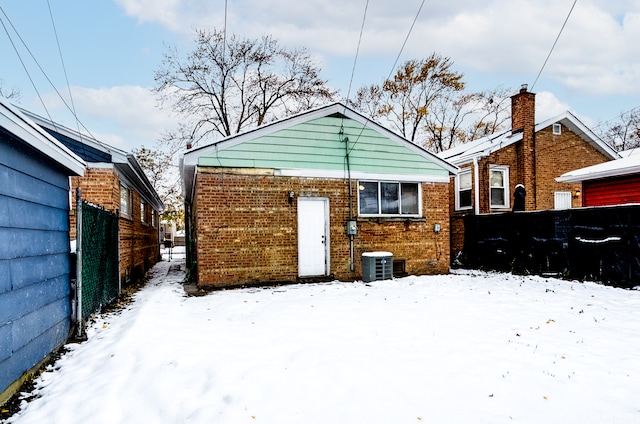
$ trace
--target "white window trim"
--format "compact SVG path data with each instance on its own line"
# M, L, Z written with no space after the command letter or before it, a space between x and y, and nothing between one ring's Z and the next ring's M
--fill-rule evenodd
M561 135L562 130L560 129L562 128L561 124L557 123L553 123L555 124L552 124L552 133L555 135Z
M141 198L140 205L140 209L141 215L140 220L142 224L146 224L147 225L149 224L147 214L148 216L148 204L142 199Z
M460 205L460 195L459 197L460 189L460 175L467 173L471 175L472 182L470 190L473 195L473 177L472 173L471 168L463 168L456 176L454 180L455 192L455 197L454 201L455 205L455 211L469 210L473 208L473 204L474 200L472 195L471 201L471 205L462 207Z
M120 212L121 216L123 216L131 219L132 217L132 192L130 188L125 184L121 182L120 183L120 191L121 191L123 187L126 191L127 190L128 195L127 206L127 210L122 210L122 197L120 197L121 201L120 202L120 208L121 208ZM119 195L122 196L122 194Z
M492 165L489 170L488 193L488 197L489 205L490 209L509 209L510 207L509 172L509 167L500 165ZM504 197L505 203L504 205L493 205L491 202L491 192L490 177L492 171L499 171L503 172Z
M404 181L371 180L359 180L358 183L358 188L361 182L372 182L378 184L378 210L380 210L381 199L380 198L381 194L380 185L382 183L396 183L400 185L403 184L416 184L418 188L418 207L419 211L418 214L384 214L380 213L374 214L360 214L360 199L359 188L357 194L357 204L358 216L363 217L377 217L400 218L422 218L422 185L420 182ZM401 192L400 195L401 198Z

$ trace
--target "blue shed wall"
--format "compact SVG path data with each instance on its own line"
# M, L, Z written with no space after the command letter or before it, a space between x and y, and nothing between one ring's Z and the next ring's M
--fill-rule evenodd
M66 340L70 327L70 283L69 234L69 179L66 173L50 159L0 131L0 393Z

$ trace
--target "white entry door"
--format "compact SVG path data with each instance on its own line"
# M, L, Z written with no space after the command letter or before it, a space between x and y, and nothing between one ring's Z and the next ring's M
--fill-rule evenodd
M329 203L327 198L298 197L298 264L299 276L303 277L310 276L321 276L328 275L329 265L329 242L328 231Z

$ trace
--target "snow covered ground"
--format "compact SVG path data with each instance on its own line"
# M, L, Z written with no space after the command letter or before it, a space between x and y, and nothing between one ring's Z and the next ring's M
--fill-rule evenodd
M174 270L183 256L174 254L172 261L162 261L151 270L152 281L135 295L135 300L125 311L99 316L88 330L89 341L69 346L70 351L37 381L39 397L8 421L12 423L346 423L640 423L640 293L595 284L472 271L456 271L453 275L412 277L366 284L340 282L220 291L201 297L186 297L180 282L185 274Z

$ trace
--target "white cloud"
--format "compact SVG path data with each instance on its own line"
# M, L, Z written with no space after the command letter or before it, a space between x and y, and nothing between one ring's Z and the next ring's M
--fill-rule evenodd
M75 108L79 119L92 135L99 140L111 145L128 151L141 145L151 147L165 131L177 127L177 119L168 112L159 108L154 95L149 88L134 86L118 86L107 88L98 88L72 87L71 91L74 99ZM53 120L77 130L78 126L72 116L57 95L50 93L44 99ZM118 134L113 133L113 128L117 128Z
M464 70L487 73L500 77L518 75L526 76L531 84L541 68L574 2L570 0L485 0L477 1L451 0L446 2L426 2L405 48L402 58L425 57L434 51L452 58L458 67ZM560 83L570 91L596 95L607 94L640 94L640 67L636 59L640 52L640 4L633 0L583 0L576 4L559 40L544 69L543 78ZM270 33L287 46L306 46L316 57L325 57L328 64L332 57L349 57L355 55L365 3L324 0L248 0L227 3L227 27L230 32L251 38ZM190 33L195 28L222 28L225 21L223 0L195 0L188 2L173 0L115 0L127 13L143 22L156 22L178 33ZM410 2L370 2L368 9L360 51L362 57L386 57L383 68L398 54L420 5L420 0Z

